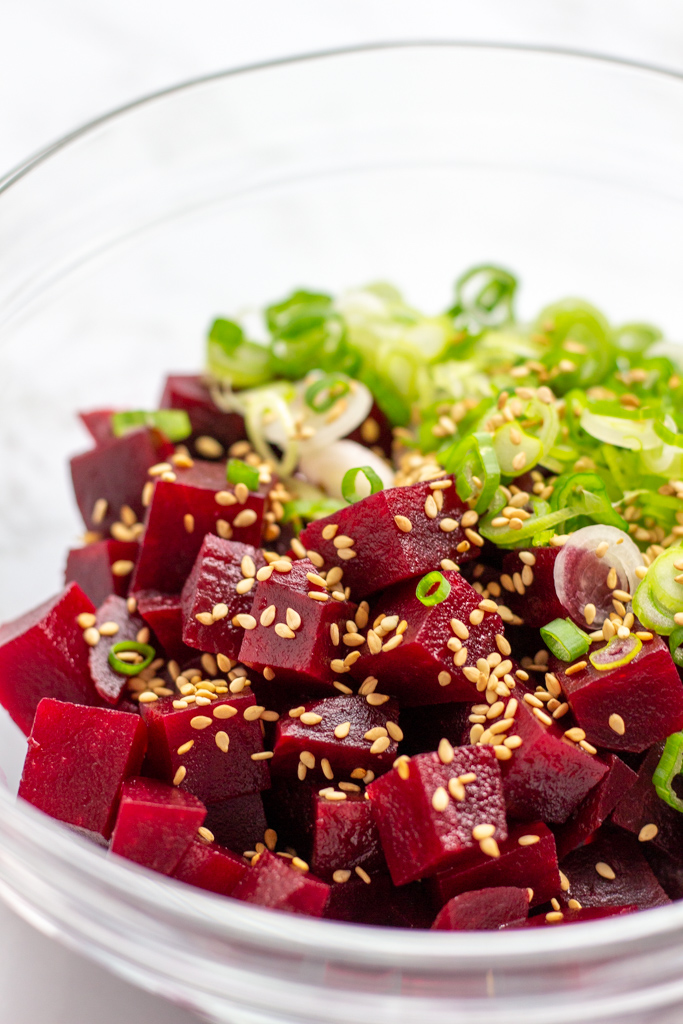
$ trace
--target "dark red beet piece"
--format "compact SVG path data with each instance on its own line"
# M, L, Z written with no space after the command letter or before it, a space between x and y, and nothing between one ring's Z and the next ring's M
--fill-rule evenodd
M97 445L106 443L114 438L111 417L116 410L108 409L98 409L87 412L79 412L79 418Z
M282 849L292 848L305 860L309 860L312 848L313 822L313 805L314 797L322 787L318 784L313 784L308 781L301 781L296 778L286 779L273 775L272 787L263 793L263 802L269 826L276 831L278 838L278 847Z
M354 873L346 883L332 883L324 916L329 919L388 927L428 929L433 918L433 910L426 899L421 881L398 887L394 886L387 872L370 873L369 885Z
M59 594L19 618L0 627L0 701L16 724L28 735L40 700L46 696L84 705L96 705L100 703L91 678L88 663L89 648L83 639L83 629L75 621L81 613L94 613L94 606L77 584L71 583Z
M238 882L246 875L249 865L244 858L217 844L195 838L173 872L173 877L196 887L223 895L231 895Z
M339 676L349 671L346 659L354 660L358 653L344 645L334 646L330 627L336 626L341 636L346 632L345 623L354 616L355 606L345 601L340 602L330 598L324 601L311 598L308 593L327 593L323 587L312 582L307 577L317 573L315 566L306 558L293 563L290 571L283 572L275 570L269 579L258 584L251 611L256 627L246 630L238 659L260 672L269 669L279 683L294 684L298 687L314 686L329 689ZM281 635L280 630L286 623L288 608L302 619L293 637ZM268 608L275 611L269 625L262 625L261 621Z
M367 644L354 649L361 651L361 658L351 667L352 674L360 680L371 674L380 680L380 689L400 699L403 705L422 705L475 699L477 694L477 684L466 677L475 670L477 660L497 651L496 636L503 636L504 629L501 618L494 612L485 612L482 623L474 625L470 622L470 614L480 607L481 597L457 572L444 571L443 575L451 587L448 598L433 606L425 606L416 596L417 579L409 580L381 593L372 604L369 613L369 623L374 623L378 615L385 614L395 627L382 636L369 629ZM397 626L404 621L408 623L399 645L387 650L381 649L386 643L391 644ZM467 639L459 640L449 623L456 618L469 635ZM456 666L453 661L466 647L467 657L464 666ZM378 653L371 653L373 642Z
M180 593L197 557L205 535L212 532L256 547L260 543L261 529L269 485L262 485L258 492L250 492L244 504L240 504L235 497L233 485L226 483L225 465L196 460L191 468L175 470L176 481L157 480L146 518L146 526L132 587L133 591L154 590L172 594Z
M257 842L263 842L267 825L261 793L252 793L209 805L205 825L213 834L219 844L239 854L249 850L253 850Z
M639 909L635 904L631 905L592 907L583 907L579 909L563 909L561 921L554 918L552 911L549 921L546 914L539 914L529 919L520 926L533 928L544 927L555 927L575 923L598 920L605 918L629 914ZM513 925L510 927L519 927L519 925Z
M569 614L558 599L554 582L554 564L561 548L537 547L524 552L527 558L532 557L536 560L532 566L527 566L520 557L520 551L508 552L503 559L503 572L500 578L506 605L523 620L526 627L541 628L556 618L566 618ZM522 581L522 573L527 582Z
M488 824L493 827L493 839L500 842L508 838L500 770L491 747L461 747L456 749L451 763L443 764L436 753L418 755L371 783L366 790L372 803L387 863L394 883L398 885L431 875L456 863L460 857L478 847L478 841L472 837L474 826ZM476 780L465 785L465 799L460 801L447 795L449 782L471 772L476 775ZM448 799L443 810L436 810L433 803L443 797L442 789Z
M379 706L371 706L363 696L327 698L303 705L305 717L310 714L323 719L316 724L305 724L301 717L282 716L277 725L274 752L271 768L274 775L295 777L302 752L309 752L315 760L315 768L309 768L309 781L316 781L326 786L335 783L322 771L321 760L327 757L335 779L348 777L355 769L363 769L378 775L390 768L397 755L397 741L387 736L387 722L397 723L398 707L395 701L389 701ZM335 730L349 722L348 736L335 736ZM379 740L379 746L372 752L373 745ZM373 739L364 738L370 731ZM388 746L382 734L389 739Z
M555 829L555 835L559 859L563 859L566 855L584 843L600 826L607 818L621 799L630 791L637 779L636 775L620 758L613 754L608 754L604 757L608 767L607 773L589 793L582 803L573 811L566 823Z
M640 849L637 839L619 831L607 831L603 828L591 843L570 853L559 865L569 881L569 889L564 895L566 899L576 899L584 907L624 906L634 904L640 909L665 905L671 901L657 881ZM596 869L596 865L605 865L612 869L615 878L605 878Z
M192 570L184 586L181 597L183 624L183 642L189 646L205 651L221 653L237 661L245 629L232 623L235 616L250 613L254 598L256 583L255 572L266 564L262 551L252 546L207 534L203 541ZM227 613L209 625L203 624L196 616L210 614L218 604L227 606ZM240 594L235 588L251 579L251 590Z
M274 909L316 917L322 917L329 895L330 887L326 883L307 872L293 868L290 860L265 851L258 859L255 865L251 866L232 892L234 898L247 902Z
M550 667L557 676L578 724L592 744L616 751L640 752L683 727L683 687L667 644L656 634L652 640L643 642L641 649L629 663L611 670L598 670L585 658L586 668L574 674L566 675L567 664L553 658ZM610 725L610 720L615 714L621 718L614 729Z
M507 925L520 924L526 922L528 915L528 894L526 888L518 888L507 886L469 891L454 897L441 909L432 926L432 930L497 930Z
M245 719L244 714L256 705L252 693L218 699L208 706L174 709L172 697L141 706L141 712L149 730L148 768L155 776L169 783L180 776L179 786L196 796L207 805L267 788L270 782L266 761L251 759L251 754L263 751L262 737L259 722ZM191 741L191 748L178 754ZM228 747L226 752L219 746L219 742ZM186 774L179 770L184 767Z
M634 785L623 793L612 814L612 822L637 836L646 828L642 843L660 850L679 864L683 863L683 815L671 807L658 796L652 782L652 777L663 751L664 743L658 743L648 753L639 769ZM652 826L656 826L656 834L651 836Z
M331 881L335 870L353 869L359 866L369 873L386 868L378 829L374 819L372 805L362 794L350 792L343 801L331 801L318 794L313 795L313 836L310 862L312 871L326 881Z
M29 740L27 753L18 795L51 816L100 840L106 840L110 837L116 816L121 786L126 778L139 774L146 747L146 729L140 717L110 709L87 707L45 698L39 703Z
M137 541L119 541L112 539L105 539L83 547L70 550L68 555L65 576L66 583L76 582L95 605L101 605L110 594L126 597L139 548Z
M421 707L411 707L401 710L399 724L404 735L398 752L411 756L418 753L430 752L437 749L441 739L445 738L456 747L468 741L470 726L469 720L470 706L461 702Z
M136 593L137 611L155 635L167 658L174 659L181 664L195 656L197 652L182 642L182 614L180 596L165 594L158 591L146 590Z
M337 565L343 569L343 584L351 587L351 596L355 600L408 578L440 568L441 559L450 559L460 563L476 556L479 547L466 536L466 531L458 525L453 529L441 530L441 523L446 522L447 527L459 522L467 507L459 500L451 477L443 477L451 481L451 486L443 491L443 508L431 519L425 512L425 501L435 493L428 483L391 488L365 498L325 518L310 523L301 533L300 539L305 548L319 553L325 560L325 570ZM411 528L404 532L395 521L396 515L410 521ZM322 531L333 525L338 527L335 538L325 539ZM341 537L352 538L353 547L339 547ZM344 557L339 551L354 552L354 558Z
M532 824L516 825L511 829L508 839L499 844L500 858L488 857L478 849L452 868L438 873L425 883L435 907L441 906L454 896L475 889L508 885L533 890L530 906L541 905L560 893L561 887L555 843L552 833L544 823L537 822ZM527 838L520 844L520 837L539 836L538 842L530 842Z
M188 414L192 428L192 436L184 442L194 452L197 437L210 437L218 441L225 449L246 436L243 418L238 413L225 413L218 409L212 399L208 388L202 381L201 377L193 375L169 375L166 379L163 393L159 405L159 409L184 409Z
M643 851L656 878L668 896L673 900L683 899L683 865L675 861L648 842L643 844Z
M77 503L86 526L89 530L107 533L112 525L119 520L122 506L130 507L140 521L143 517L142 491L149 478L147 469L166 460L174 451L173 447L158 430L141 428L100 444L93 449L71 459L71 473ZM101 499L107 502L106 512L102 518L93 519L94 504Z
M391 458L393 441L393 434L391 424L377 404L373 401L373 405L367 417L354 431L347 435L349 440L353 440L388 458Z
M127 688L129 677L115 672L109 663L108 656L113 646L124 641L136 640L141 629L145 628L143 620L137 615L128 613L126 599L112 595L106 599L96 613L96 628L106 624L115 623L119 628L114 635L101 635L97 645L90 648L89 659L90 672L96 689L101 698L109 704L116 705Z
M110 851L163 874L171 874L186 851L206 817L206 807L191 794L152 779L133 777L123 783L118 814L112 837Z

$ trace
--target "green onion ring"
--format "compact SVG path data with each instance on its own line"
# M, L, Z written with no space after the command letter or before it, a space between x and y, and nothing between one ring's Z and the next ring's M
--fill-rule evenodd
M419 582L416 588L416 596L421 603L427 607L432 607L444 601L449 596L451 589L451 585L439 571L432 571L423 577ZM438 588L432 592L435 586Z
M250 491L257 491L259 487L259 471L254 467L249 465L240 459L230 458L227 463L226 472L227 481L234 484L240 483L244 483Z
M669 645L671 654L676 666L683 667L683 627L678 627L669 635Z
M672 784L675 777L680 774L683 761L683 731L671 735L667 738L663 752L652 779L657 795L676 811L683 812L683 801L676 795Z
M587 652L590 646L590 640L586 633L574 624L572 620L557 618L540 629L540 635L552 654L560 660L567 662L571 661Z
M114 671L124 676L136 676L149 666L155 657L156 651L151 645L132 640L126 640L113 645L108 654L108 662ZM128 651L135 652L144 655L144 661L134 664L122 661L116 655Z
M624 666L634 659L642 648L642 641L631 633L628 638L622 639L618 637L614 637L603 647L591 653L589 659L594 668L599 671L608 671ZM617 656L610 659L610 655L614 653L616 648Z
M383 490L383 485L382 481L376 472L369 466L360 466L348 470L343 477L341 489L342 495L348 504L352 504L362 500L363 496L358 493L356 489L356 479L359 473L363 474L370 485L370 494L374 494Z
M309 386L304 393L304 400L308 407L318 414L322 414L329 411L339 399L350 391L350 384L348 380L339 374L327 374ZM322 401L315 401L322 394Z

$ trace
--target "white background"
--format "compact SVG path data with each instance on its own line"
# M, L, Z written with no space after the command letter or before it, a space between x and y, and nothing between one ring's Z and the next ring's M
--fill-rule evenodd
M444 39L502 41L582 49L655 64L683 72L683 6L679 0L190 0L4 0L0 12L0 175L36 150L101 112L178 81L230 67L308 51L383 40ZM0 904L0 1024L197 1024L193 1016L136 990L39 935Z

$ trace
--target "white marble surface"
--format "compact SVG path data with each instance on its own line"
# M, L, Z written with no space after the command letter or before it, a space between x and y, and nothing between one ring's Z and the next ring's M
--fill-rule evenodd
M32 152L99 113L171 83L225 68L290 54L380 40L441 39L491 40L582 49L661 65L683 72L683 11L678 0L477 0L319 0L195 0L191 3L168 0L4 0L0 38L0 174ZM40 935L0 904L0 1021L4 1024L67 1024L191 1024L197 1018L133 988Z

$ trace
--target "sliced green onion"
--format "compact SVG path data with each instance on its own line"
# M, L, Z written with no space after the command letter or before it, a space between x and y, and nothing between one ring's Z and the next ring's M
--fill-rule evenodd
M422 604L428 607L432 607L444 601L449 596L451 589L451 585L439 571L433 571L424 576L419 582L416 589L416 597L420 600Z
M646 576L638 586L633 597L633 611L644 627L661 635L670 635L675 627L673 617L667 613L663 613L656 605L653 600L651 586Z
M508 527L492 527L491 520L496 517L489 513L484 521L478 525L478 532L487 539L502 547L510 547L525 546L524 542L536 537L537 534L553 529L561 523L576 516L582 510L569 507L538 516L534 515L525 521L521 529L515 530Z
M259 471L254 467L249 465L240 459L230 458L227 464L226 473L227 481L233 484L244 483L250 491L257 491L259 488Z
M604 671L615 669L627 664L636 657L642 647L642 641L636 636L632 634L625 638L614 637L603 647L589 654L589 659L595 670Z
M474 432L452 446L439 457L446 472L455 475L457 492L462 501L467 501L477 493L478 486L474 479L475 475L481 484L475 507L478 512L484 512L489 506L500 483L500 470L490 434L483 432Z
M588 472L583 473L579 472L560 476L555 483L551 503L553 508L561 508L571 504L579 510L579 514L587 515L596 522L615 527L626 532L628 524L614 509L609 499L605 483L596 473Z
M370 486L370 494L374 494L384 489L382 481L376 472L369 466L353 467L346 472L343 478L341 487L342 495L349 504L357 502L363 499L364 495L359 494L356 488L356 480L359 473L363 474Z
M144 411L139 410L113 413L111 418L112 430L116 437L120 437L132 430L144 426L158 429L173 443L182 441L192 433L192 429L189 417L185 410L168 410Z
M150 665L155 657L156 651L151 645L131 640L126 640L113 645L108 654L108 661L113 670L120 674L128 676L135 676L139 674ZM144 660L138 663L132 663L120 660L117 655L124 652L133 652L143 655Z
M270 355L267 347L245 339L241 326L231 321L217 318L210 330L207 343L207 369L216 380L228 383L235 388L249 388L263 383L271 378Z
M456 302L450 313L458 325L462 323L471 333L476 333L484 327L498 327L514 321L513 304L518 280L505 269L492 265L479 265L467 270L456 282Z
M670 430L662 421L655 419L653 425L655 433L665 444L683 449L683 435Z
M316 381L307 388L304 394L304 402L316 413L321 414L329 411L339 399L350 391L350 383L348 379L338 374L327 374Z
M680 573L673 564L683 559L683 548L679 545L667 549L655 559L634 594L633 608L636 615L646 628L653 629L661 634L670 635L675 627L674 616L683 610L683 584L676 582L676 578Z
M557 618L540 629L541 636L546 645L554 656L563 661L568 662L586 653L590 646L590 640L586 633L574 624L572 620Z
M683 667L683 627L678 627L669 635L669 645L671 654L675 664L679 667Z
M671 807L679 812L683 812L683 802L676 794L673 787L673 780L680 775L683 762L683 731L671 735L667 738L661 758L653 774L653 783L658 796Z

